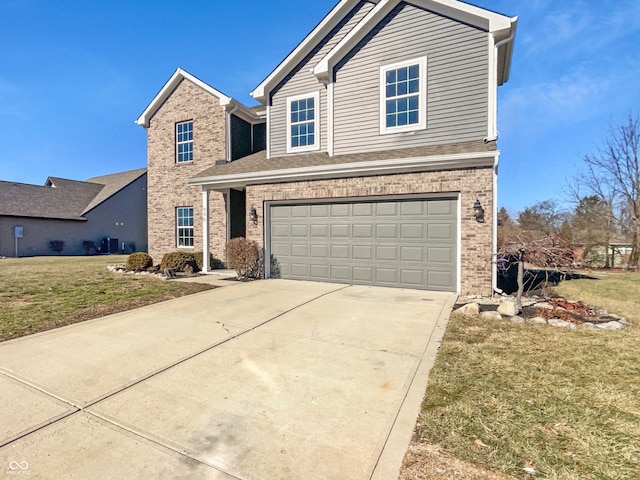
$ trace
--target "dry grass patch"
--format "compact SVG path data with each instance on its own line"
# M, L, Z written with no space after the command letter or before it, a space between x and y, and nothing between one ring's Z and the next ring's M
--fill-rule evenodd
M113 274L106 269L107 265L126 262L126 256L97 256L93 257L41 257L0 260L0 341L6 340L146 305L210 289L210 285L163 281L154 277Z
M452 316L430 380L419 421L417 444L439 445L457 459L482 467L483 472L495 471L520 479L603 479L630 480L640 478L640 332L638 326L615 332L586 330L572 331L537 325L516 325L509 322ZM600 305L637 322L640 310L640 275L610 277L600 280L582 280L563 283L558 293L572 299Z

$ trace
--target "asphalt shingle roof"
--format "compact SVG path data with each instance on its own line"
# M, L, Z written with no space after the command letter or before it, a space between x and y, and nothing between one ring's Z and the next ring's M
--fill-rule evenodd
M87 220L83 215L144 174L147 169L141 169L127 172L93 178L85 182L53 177L49 177L43 186L4 181L0 181L0 215L5 216L45 218L73 220Z
M266 151L261 151L234 161L215 165L203 171L191 180L206 179L213 177L289 169L355 163L369 161L448 155L472 152L491 152L496 150L495 142L486 143L481 141L417 147L382 151L330 156L323 152L284 156L266 159Z

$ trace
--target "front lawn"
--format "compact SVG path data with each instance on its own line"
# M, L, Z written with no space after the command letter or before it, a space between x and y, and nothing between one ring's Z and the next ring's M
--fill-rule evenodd
M575 280L562 283L556 290L558 294L570 299L598 305L634 321L634 326L617 332L594 330L571 331L552 327L452 316L431 375L420 417L417 437L406 458L402 479L427 478L493 478L492 470L501 478L570 480L599 479L631 480L640 478L640 310L640 275L636 274L601 275L598 280ZM439 447L444 449L443 455L465 463L481 467L480 473L469 476L446 476L446 468L435 469L438 462L419 452ZM420 461L426 470L420 477ZM440 464L452 464L445 457Z
M126 256L94 256L90 257L41 257L10 259L0 259L0 341L18 337L170 299L213 288L208 285L166 281L149 276L125 275L112 273L107 270L107 264L126 263Z

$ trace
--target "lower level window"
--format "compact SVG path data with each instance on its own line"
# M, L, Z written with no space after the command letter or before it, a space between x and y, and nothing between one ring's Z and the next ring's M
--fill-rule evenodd
M177 247L194 247L194 224L193 207L178 207L176 213L177 237Z

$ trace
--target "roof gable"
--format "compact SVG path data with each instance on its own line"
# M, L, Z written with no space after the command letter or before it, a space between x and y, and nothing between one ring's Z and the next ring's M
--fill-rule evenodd
M14 182L0 181L0 215L8 216L72 220L86 220L85 214L107 200L147 172L145 168L132 171L92 178L87 181L79 181L53 177L48 177L44 186L26 184Z
M180 68L178 68L158 93L136 121L137 124L147 128L151 119L156 112L182 81L186 79L193 83L212 95L219 99L221 106L228 105L232 99L199 79Z
M89 178L87 182L99 184L104 186L91 202L84 208L82 215L84 215L119 192L126 187L147 173L146 167L141 169L133 170L104 176Z
M303 40L270 74L267 78L260 83L250 94L255 99L265 103L268 92L276 85L312 51L326 36L332 30L353 10L360 0L341 0L324 18ZM373 0L372 3L377 3L378 0Z
M505 83L509 77L513 42L505 41L512 40L516 30L517 17L509 17L457 0L380 0L373 2L377 4L355 27L342 38L320 62L314 66L313 71L320 81L327 83L332 68L389 13L399 4L404 1L411 4L477 27L492 34L499 50L498 55L498 84ZM334 27L352 10L358 1L342 0L322 21L250 95L265 103L268 92L291 71L324 37Z

